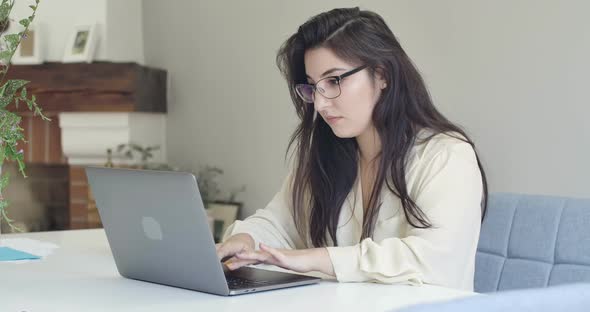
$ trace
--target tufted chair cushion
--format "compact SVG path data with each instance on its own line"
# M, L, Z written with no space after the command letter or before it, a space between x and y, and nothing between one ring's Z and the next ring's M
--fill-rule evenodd
M476 258L475 284L474 288L476 292L490 292L513 289L531 288L578 282L590 282L590 199L578 199L562 197L501 193L490 194L487 212L482 227Z

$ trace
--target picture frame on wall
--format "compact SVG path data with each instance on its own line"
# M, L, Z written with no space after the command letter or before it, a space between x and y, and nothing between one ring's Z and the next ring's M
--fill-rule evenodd
M208 203L207 214L214 219L212 230L214 238L216 243L221 241L223 235L230 225L234 223L237 219L241 209L242 203L235 202L221 201L215 201Z
M98 39L97 32L97 28L95 24L90 24L88 25L79 25L74 28L68 38L66 44L63 60L64 63L73 63L82 62L91 63L93 59Z
M30 24L26 34L22 38L20 43L17 47L13 56L10 63L17 65L34 64L42 64L44 61L42 50L42 35L41 31L42 27L37 24Z

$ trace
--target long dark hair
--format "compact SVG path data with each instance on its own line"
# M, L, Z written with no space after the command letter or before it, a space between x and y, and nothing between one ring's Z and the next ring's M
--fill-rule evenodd
M372 235L380 207L377 203L379 194L384 184L400 199L407 222L417 228L428 228L432 226L424 212L409 196L405 176L409 151L416 142L418 132L424 128L432 131L425 141L440 133L446 133L468 143L475 149L474 144L462 129L449 121L435 108L421 76L381 16L373 12L351 8L328 11L310 18L281 46L276 59L279 68L286 79L300 123L290 138L287 154L295 144L296 163L291 184L292 194L292 212L298 232L315 246L326 246L328 234L334 245L338 245L336 234L341 207L357 179L358 159L358 146L355 138L338 138L322 118L315 115L313 105L307 104L300 99L294 89L295 84L307 82L303 55L308 48L327 47L339 57L352 63L366 64L372 76L379 70L387 84L373 110L372 121L381 141L380 160L368 206L365 212L361 240ZM486 176L476 151L477 160L483 181L482 218L485 214L488 194Z

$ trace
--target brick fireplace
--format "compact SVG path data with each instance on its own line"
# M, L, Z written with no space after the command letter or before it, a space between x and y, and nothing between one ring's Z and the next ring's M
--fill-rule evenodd
M24 149L28 178L24 179L17 175L14 164L6 164L6 170L11 172L11 183L4 194L12 202L8 213L29 231L44 231L100 227L101 223L86 180L84 165L105 165L107 149L123 143L135 143L145 145L161 145L161 150L155 161L166 162L165 139L167 100L167 73L163 70L151 68L132 63L95 62L88 64L47 63L40 65L12 65L8 75L10 79L23 79L31 81L28 87L29 94L35 94L44 112L53 121L45 122L25 111L23 106L15 109L23 118L21 124L28 142L18 147ZM124 158L114 158L114 162L125 163Z

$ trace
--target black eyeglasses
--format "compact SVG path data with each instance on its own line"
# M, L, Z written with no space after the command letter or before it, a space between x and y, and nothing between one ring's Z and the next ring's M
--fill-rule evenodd
M307 103L314 103L315 97L315 92L317 91L323 96L328 99L332 99L336 98L341 94L341 90L340 83L343 78L347 77L356 73L362 70L367 67L367 65L363 65L341 75L337 76L331 76L323 78L318 81L314 84L296 84L295 87L296 92L303 101Z

